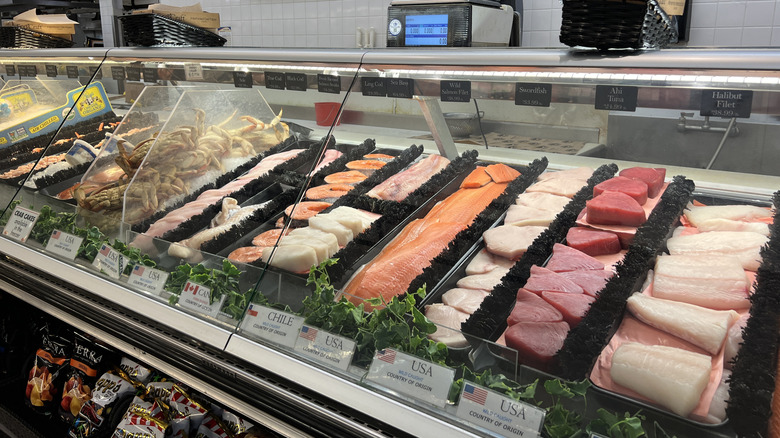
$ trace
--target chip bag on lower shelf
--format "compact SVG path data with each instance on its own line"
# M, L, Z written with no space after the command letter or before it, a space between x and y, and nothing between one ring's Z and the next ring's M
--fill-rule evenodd
M41 346L37 351L27 378L25 398L25 403L34 410L45 415L50 415L54 412L55 400L59 400L58 394L63 380L62 376L70 355L73 343L69 333L57 330L47 323L40 327L41 341Z
M121 409L120 415L127 410L127 404L132 398L137 389L129 380L124 372L118 368L103 374L97 381L91 398L82 405L78 416L71 425L68 434L70 438L92 438L105 435L116 427L116 411Z
M79 413L83 404L91 399L93 389L97 380L98 373L104 366L104 362L112 353L110 349L94 342L80 334L76 332L73 352L66 375L66 380L63 386L62 397L60 401L59 412L61 418L67 423L72 423Z

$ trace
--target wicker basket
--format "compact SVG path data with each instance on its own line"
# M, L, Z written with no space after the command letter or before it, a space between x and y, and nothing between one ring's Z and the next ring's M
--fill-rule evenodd
M8 26L4 27L0 27L0 47L5 48L68 48L74 45L73 41L15 26Z
M118 17L122 24L122 31L124 39L126 45L150 47L186 46L215 47L223 46L227 40L209 31L163 16L155 14L132 14Z
M613 49L627 49L660 48L677 42L678 36L675 24L659 5L656 0L639 1L635 0L563 0L562 21L560 36L560 42L572 47L577 46L596 48L600 50Z

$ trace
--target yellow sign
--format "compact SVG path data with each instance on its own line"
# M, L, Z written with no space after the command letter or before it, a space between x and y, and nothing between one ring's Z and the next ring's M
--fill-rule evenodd
M0 137L0 144L4 144L8 142L7 141L6 137L2 136L4 137Z
M16 113L20 113L25 111L35 103L31 94L32 93L25 92L19 93L10 94L2 96L3 99L7 101L12 108L12 111Z
M36 126L30 127L30 133L36 133L41 130L53 123L57 122L60 120L58 116L54 115L56 116L52 116Z
M81 96L76 106L80 116L85 117L89 115L100 111L104 109L106 105L100 92L96 87L88 87Z

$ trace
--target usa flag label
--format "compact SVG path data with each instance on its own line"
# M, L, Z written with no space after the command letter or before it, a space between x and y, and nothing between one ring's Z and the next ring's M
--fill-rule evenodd
M69 260L74 260L83 241L83 238L54 229L52 232L46 246L46 251L52 253Z
M127 262L124 256L109 245L104 243L101 247L92 263L94 267L110 276L112 278L118 280L123 272Z
M445 407L449 390L455 375L455 370L450 368L427 361L391 348L376 351L367 376L367 380L398 393L432 404L441 408Z
M351 339L347 338L304 324L301 327L296 338L294 349L297 352L329 366L345 371L347 371L351 362L355 349L356 343Z
M169 273L153 268L140 265L135 265L132 270L128 279L128 284L136 287L142 290L155 294L159 294L161 293L168 278Z
M456 414L461 419L499 434L506 437L541 437L541 431L546 413L545 410L527 403L511 399L487 388L468 382L464 382Z
M210 288L193 282L188 281L185 285L182 291L178 302L180 306L193 311L199 313L215 318L217 317L225 299L225 294L217 301L211 302L211 293Z

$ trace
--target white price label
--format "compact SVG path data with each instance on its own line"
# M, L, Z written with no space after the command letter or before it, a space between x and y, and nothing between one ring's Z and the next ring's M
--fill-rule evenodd
M141 289L158 295L163 289L169 275L169 273L153 268L140 265L135 265L128 279L128 284L135 286Z
M127 263L124 256L113 248L104 243L101 247L93 262L93 266L99 270L101 270L114 279L119 279Z
M546 413L544 409L522 402L511 399L493 391L465 381L456 414L459 418L493 431L507 437L539 437Z
M218 302L211 303L211 295L210 288L188 281L180 294L179 303L182 307L216 318L221 308L225 298L224 294Z
M14 209L8 222L4 228L3 235L4 235L21 242L26 242L35 224L39 215L39 212L21 207L17 206Z
M196 81L204 79L202 67L200 64L185 64L185 77L187 81Z
M354 352L356 344L353 340L324 331L311 326L303 325L297 337L294 349L300 353L327 365L346 371L350 365Z
M305 318L275 309L270 308L251 303L241 323L241 329L246 332L257 336L268 341L294 349L298 334L303 324Z
M69 260L74 260L83 241L83 238L57 230L53 230L48 242L46 246L46 250L52 253L56 254Z
M442 408L446 405L448 394L455 375L455 370L423 360L417 357L391 349L384 349L376 352L367 376L367 379L384 387L429 403Z

